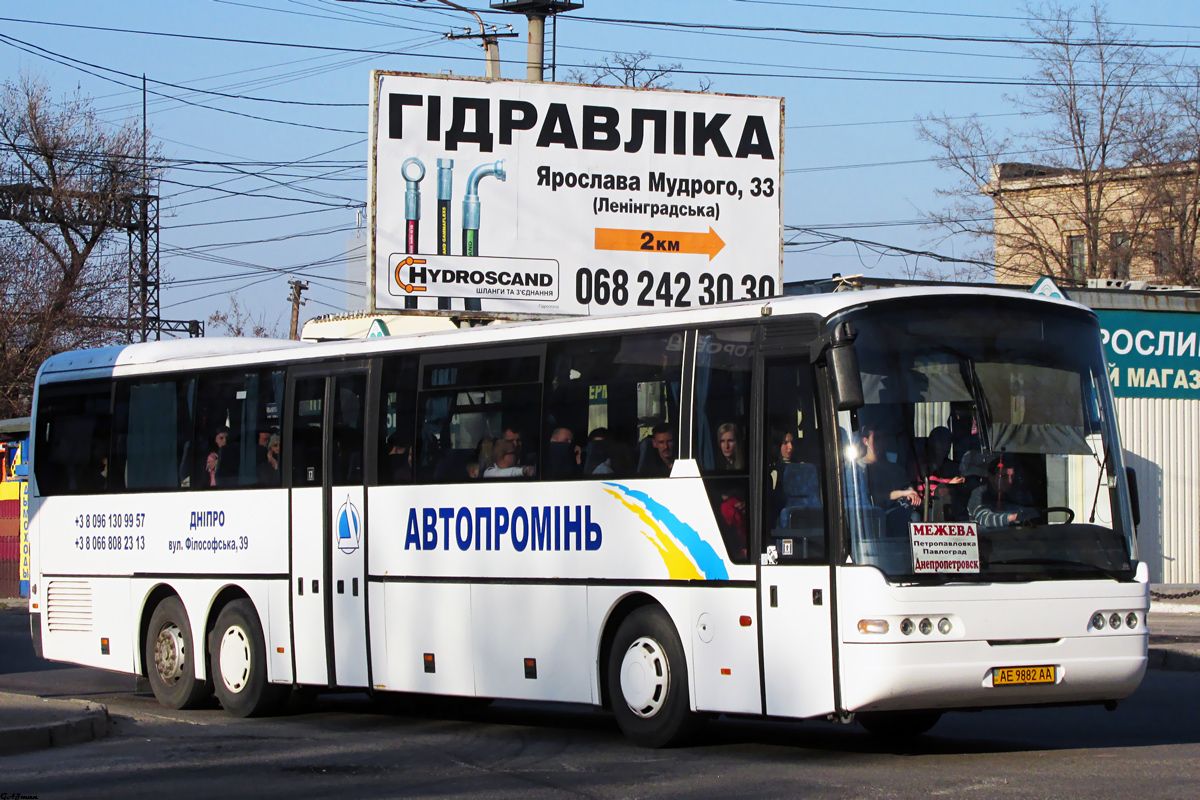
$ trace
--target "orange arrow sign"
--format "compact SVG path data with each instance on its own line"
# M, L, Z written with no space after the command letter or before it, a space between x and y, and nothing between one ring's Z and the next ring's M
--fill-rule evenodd
M605 250L638 251L672 253L707 254L710 261L723 249L725 243L710 226L708 233L653 231L599 228L595 229L595 250Z

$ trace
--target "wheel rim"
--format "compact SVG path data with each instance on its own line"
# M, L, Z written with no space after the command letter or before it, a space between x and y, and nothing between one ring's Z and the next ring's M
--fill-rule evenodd
M251 647L249 638L242 627L235 625L226 629L221 639L219 655L221 678L226 688L233 693L238 693L244 689L248 681L251 667Z
M182 633L178 626L172 623L168 623L161 628L156 639L154 651L154 662L157 673L164 684L173 685L183 676L186 663L186 647Z
M641 636L633 642L624 655L621 666L620 683L622 694L631 711L639 717L646 718L655 716L662 708L666 700L670 685L669 663L661 645L653 639Z

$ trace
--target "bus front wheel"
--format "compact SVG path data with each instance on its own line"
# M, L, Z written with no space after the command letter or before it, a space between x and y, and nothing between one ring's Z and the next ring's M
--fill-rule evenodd
M287 687L267 682L265 640L258 617L251 602L245 598L229 602L221 611L209 639L209 648L215 692L223 708L228 712L239 717L258 716L276 711L284 699Z
M608 660L607 682L614 715L621 729L629 739L640 746L657 748L679 744L695 730L698 718L690 711L686 663L679 637L668 615L658 606L645 606L634 611L619 625Z
M857 720L869 732L880 737L901 738L922 735L934 727L943 715L939 711L907 711L905 712L864 712L856 715Z
M145 646L147 675L155 696L160 704L170 709L193 709L203 704L211 694L211 684L195 676L195 666L198 653L187 613L181 601L174 595L160 601L152 614L146 636Z

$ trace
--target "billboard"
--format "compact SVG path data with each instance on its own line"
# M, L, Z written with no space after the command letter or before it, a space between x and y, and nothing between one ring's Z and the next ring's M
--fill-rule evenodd
M390 73L372 72L370 309L446 309L529 315L594 314L690 307L775 295L781 280L783 99Z

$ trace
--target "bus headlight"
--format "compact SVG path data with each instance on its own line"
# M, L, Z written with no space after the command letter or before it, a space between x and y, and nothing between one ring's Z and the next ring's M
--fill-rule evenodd
M1136 613L1131 612L1125 617L1125 622L1128 628L1133 629L1137 627L1138 623L1138 619Z
M929 635L932 631L933 626L931 622L928 618L923 618L918 625L919 631L924 635Z
M948 635L952 628L952 624L948 618L943 618L939 620L937 627L939 632L943 635Z
M1102 630L1105 626L1105 619L1102 612L1095 612L1091 619L1091 627L1097 630Z
M889 624L887 620L877 619L863 619L858 622L857 627L860 634L874 634L883 635L889 633Z
M1108 621L1110 626L1114 631L1120 628L1122 623L1121 615L1117 612L1113 612L1110 616Z
M914 624L910 618L904 618L900 624L900 630L902 634L906 636L911 635L914 629Z

